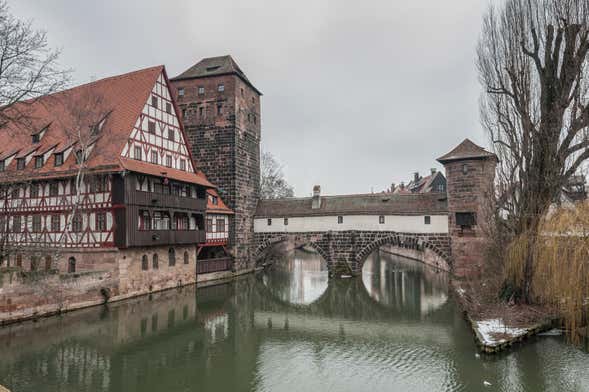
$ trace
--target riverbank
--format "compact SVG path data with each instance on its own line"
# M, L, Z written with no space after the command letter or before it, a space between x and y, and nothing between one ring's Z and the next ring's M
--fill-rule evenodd
M464 281L456 280L452 282L452 287L456 300L462 311L465 319L472 329L476 344L482 352L490 354L498 353L508 349L534 336L551 329L560 327L560 320L555 310L539 306L501 303L497 301L491 302L485 300L472 289Z

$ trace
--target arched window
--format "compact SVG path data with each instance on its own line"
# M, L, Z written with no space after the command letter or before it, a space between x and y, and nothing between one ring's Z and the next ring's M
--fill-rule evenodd
M189 255L187 251L185 251L184 254L184 264L189 264Z
M143 255L142 258L142 270L148 270L148 259L147 255Z
M75 273L76 271L76 260L74 257L70 257L68 260L68 273Z
M52 259L50 255L47 255L45 258L45 270L47 271L51 270L52 264Z
M174 248L169 248L168 257L169 255L169 266L174 266L175 264L175 252Z
M152 257L152 267L153 269L157 269L159 268L158 255L157 253L154 253Z

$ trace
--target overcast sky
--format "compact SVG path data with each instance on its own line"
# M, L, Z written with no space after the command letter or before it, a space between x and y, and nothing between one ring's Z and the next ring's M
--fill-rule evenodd
M439 166L435 160L467 137L480 144L487 145L479 120L478 103L480 92L475 65L475 52L483 13L489 0L362 0L305 1L251 0L220 1L128 0L74 1L8 0L15 16L33 20L35 27L47 30L50 44L62 49L61 62L74 70L75 84L164 63L170 76L175 76L204 57L231 54L251 80L262 92L262 148L271 152L283 163L285 175L299 196L310 195L313 184L320 184L325 194L360 193L385 190L393 182L409 181L416 169L423 173Z

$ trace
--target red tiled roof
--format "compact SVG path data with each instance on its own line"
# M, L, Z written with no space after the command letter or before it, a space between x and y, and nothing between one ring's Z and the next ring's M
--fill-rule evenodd
M207 202L206 213L214 213L231 214L235 213L229 208L228 208L216 191L216 190L212 189L208 189L207 192L209 196L217 197L217 201L218 201L217 205L213 204L210 197L207 197Z
M27 123L11 122L0 129L0 158L17 151L20 158L35 150L44 151L56 146L55 152L62 152L78 142L75 129L88 129L96 124L80 124L84 106L90 107L93 102L99 102L97 112L108 114L102 127L89 143L94 144L86 163L87 171L100 172L107 170L113 172L127 170L161 176L162 171L166 171L168 177L176 180L196 183L208 187L214 187L202 172L190 173L147 163L122 158L121 154L132 130L143 109L160 74L166 75L164 65L153 67L99 80L50 95L19 103L12 110L26 114ZM0 182L41 178L52 178L71 175L79 169L74 153L70 153L62 166L54 167L52 158L40 168L34 168L34 162L29 162L24 170L16 170L16 161L10 163L0 175ZM39 143L34 144L31 135L38 132L47 127ZM93 113L95 118L100 113Z

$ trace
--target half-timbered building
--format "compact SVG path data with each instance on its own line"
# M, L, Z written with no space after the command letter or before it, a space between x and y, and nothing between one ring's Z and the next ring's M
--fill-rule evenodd
M196 166L170 89L165 67L157 66L142 70L104 79L19 104L10 111L11 116L0 132L0 228L3 263L29 270L43 269L76 272L91 270L109 270L120 278L122 292L139 292L148 287L150 291L195 280L197 250L210 241L223 246L228 210L214 191L214 186ZM221 208L211 210L214 232L209 239L206 234L205 212L212 199L206 191L211 189Z

